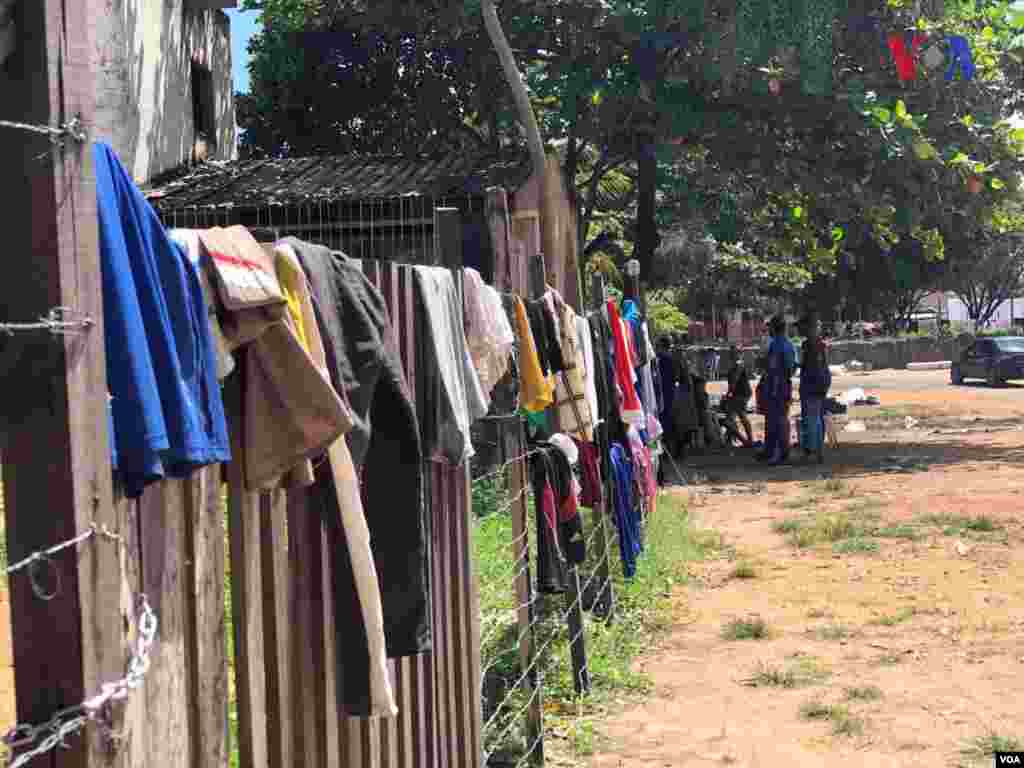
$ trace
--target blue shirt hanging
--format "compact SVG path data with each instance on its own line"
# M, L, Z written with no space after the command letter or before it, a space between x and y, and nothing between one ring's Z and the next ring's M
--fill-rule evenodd
M955 79L958 67L962 80L969 81L974 79L976 69L968 41L963 36L951 36L946 39L950 49L950 64L945 75L947 82Z
M112 463L121 476L126 497L139 497L146 485L165 476L180 476L199 466L230 459L220 389L216 383L212 341L205 309L197 315L197 302L203 302L197 276L181 249L171 242L158 217L107 144L97 143L94 147L108 383L111 395Z

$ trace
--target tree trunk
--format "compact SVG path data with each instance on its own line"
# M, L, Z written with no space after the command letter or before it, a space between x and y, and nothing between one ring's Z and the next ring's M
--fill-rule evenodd
M494 0L481 0L481 9L486 29L498 56L507 81L512 93L520 121L524 128L534 173L539 178L543 178L546 166L546 158L543 142L536 117L529 100L529 96L497 14Z
M652 133L645 131L638 134L638 201L636 227L636 250L634 254L640 265L640 282L648 282L654 259L654 253L657 247L658 234L655 213L657 164Z

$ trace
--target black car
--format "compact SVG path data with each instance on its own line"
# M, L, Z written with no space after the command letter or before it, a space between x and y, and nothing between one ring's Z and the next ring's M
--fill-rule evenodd
M958 386L968 379L984 379L990 386L997 387L1011 379L1024 379L1024 337L995 337L976 340L951 367L951 383Z

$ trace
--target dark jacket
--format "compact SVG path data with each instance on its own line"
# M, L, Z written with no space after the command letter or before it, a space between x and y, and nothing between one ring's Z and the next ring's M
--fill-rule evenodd
M827 352L824 342L819 339L812 343L809 339L803 342L801 349L800 378L800 391L801 397L807 397L818 398L826 396L831 386L831 372L828 365Z
M346 437L355 463L362 468L362 484L372 549L380 584L387 651L390 657L402 657L431 650L429 555L429 524L424 501L422 453L416 414L394 340L389 314L383 297L354 262L342 254L292 238L287 238L307 273L333 385L351 404L356 426ZM351 682L359 654L361 617L353 612L355 590L330 473L319 471L311 493L312 507L319 510L328 528L335 559L333 592L336 605L336 634L339 653L339 697L355 697L357 685ZM346 701L345 711L354 713L358 709Z

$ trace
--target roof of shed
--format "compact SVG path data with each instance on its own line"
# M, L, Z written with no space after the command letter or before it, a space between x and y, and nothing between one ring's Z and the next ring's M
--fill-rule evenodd
M481 195L489 186L501 186L511 191L519 188L530 176L529 159L518 154L502 157L453 154L433 157L345 155L277 159L273 158L225 162L208 162L168 174L150 184L145 193L150 202L162 210L183 208L225 206L260 207L273 204L286 205L319 202L377 200L408 196L445 197L457 195Z

